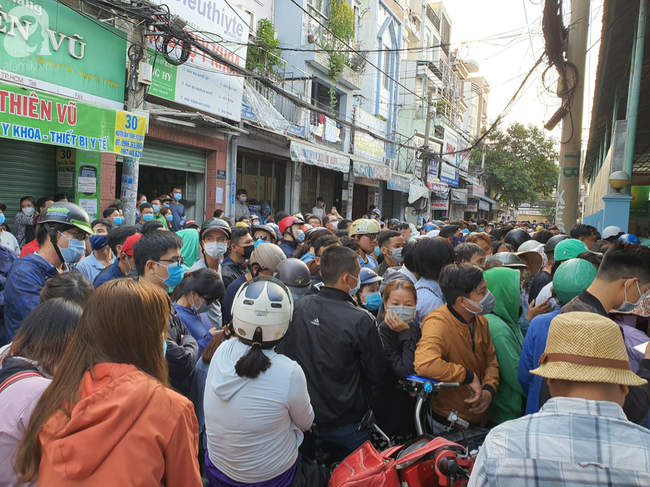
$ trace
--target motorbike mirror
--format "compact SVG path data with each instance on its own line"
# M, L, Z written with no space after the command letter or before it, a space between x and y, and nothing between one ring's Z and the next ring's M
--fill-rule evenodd
M369 409L364 416L360 424L359 423L358 431L362 431L367 429L376 423L376 419L374 413L372 409Z

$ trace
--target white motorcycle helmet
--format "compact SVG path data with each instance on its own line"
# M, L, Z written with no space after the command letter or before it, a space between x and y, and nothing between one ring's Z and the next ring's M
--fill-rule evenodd
M268 276L260 276L243 284L235 296L232 307L233 331L240 338L262 344L276 341L282 338L287 332L293 312L293 302L291 293L285 285L278 279ZM258 326L261 330L261 337L255 336Z

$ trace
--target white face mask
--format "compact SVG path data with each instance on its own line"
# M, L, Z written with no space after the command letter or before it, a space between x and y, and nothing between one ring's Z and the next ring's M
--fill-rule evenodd
M30 216L32 216L35 212L35 208L31 207L25 207L27 208L23 208L22 211L25 215Z
M397 315L399 319L407 323L409 323L415 318L416 314L416 307L412 306L387 306L387 311L394 311Z
M204 251L207 255L213 259L218 260L226 253L227 249L227 243L215 242L212 242L204 244Z

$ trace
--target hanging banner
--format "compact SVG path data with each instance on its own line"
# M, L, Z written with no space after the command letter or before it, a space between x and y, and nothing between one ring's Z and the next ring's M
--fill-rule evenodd
M385 165L372 163L364 161L353 160L353 169L355 177L359 177L387 181L390 179L391 171L390 167Z
M173 102L235 121L240 121L242 112L243 78L229 68L216 61L206 54L192 47L189 58L185 63L178 66L169 63L159 54L155 55L155 45L161 46L164 41L161 37L149 36L149 63L155 64L153 72L153 82L148 93ZM188 30L195 39L215 53L242 68L246 65L247 46L250 28L243 20L248 16L235 5L231 5L225 0L179 0L168 2L161 0L154 0L154 4L163 5L173 14L177 15L188 22ZM180 55L180 47L176 46L171 55L177 59Z
M17 84L83 101L118 109L123 108L125 85L125 70L126 34L89 18L78 12L54 0L0 0L0 79Z
M378 162L382 162L385 156L385 143L376 139L365 132L355 131L354 142L354 154L358 156ZM362 109L357 107L356 112L355 124L366 129L371 129L374 133L385 136L387 131L387 122L381 120Z
M292 141L290 145L290 149L291 157L294 162L299 162L345 173L349 173L350 158L344 155L325 150L315 146Z
M405 177L400 176L396 174L391 174L390 180L387 183L387 189L395 191L399 191L404 193L408 193L410 189L409 184L409 180Z
M130 157L141 157L145 138L146 121L144 117L119 110L115 110L75 101L69 99L0 82L0 137L54 145L94 152L110 152Z
M468 203L468 193L466 189L451 189L450 196L452 204L462 204L464 205Z
M481 200L479 200L478 203L478 209L484 211L490 211L490 205L488 202Z

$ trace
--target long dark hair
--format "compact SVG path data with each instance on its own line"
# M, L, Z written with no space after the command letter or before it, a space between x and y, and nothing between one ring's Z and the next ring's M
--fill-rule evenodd
M76 302L60 298L55 298L47 301L34 308L22 323L16 334L9 350L8 357L23 357L37 362L48 374L53 375L55 368L63 356L66 347L78 325L82 315L83 309Z
M187 273L179 285L174 290L172 297L172 301L177 301L180 297L185 296L193 292L197 294L209 302L218 301L222 301L225 295L225 287L218 272L209 268L206 268Z
M38 472L41 456L39 433L50 417L60 410L69 416L80 399L80 385L85 374L97 364L108 362L133 365L163 385L168 386L167 362L163 354L163 340L166 333L171 303L164 291L153 285L135 282L130 279L119 279L108 282L97 289L90 298L77 329L62 359L52 382L42 395L31 416L30 422L17 453L15 469L23 482L33 479Z

